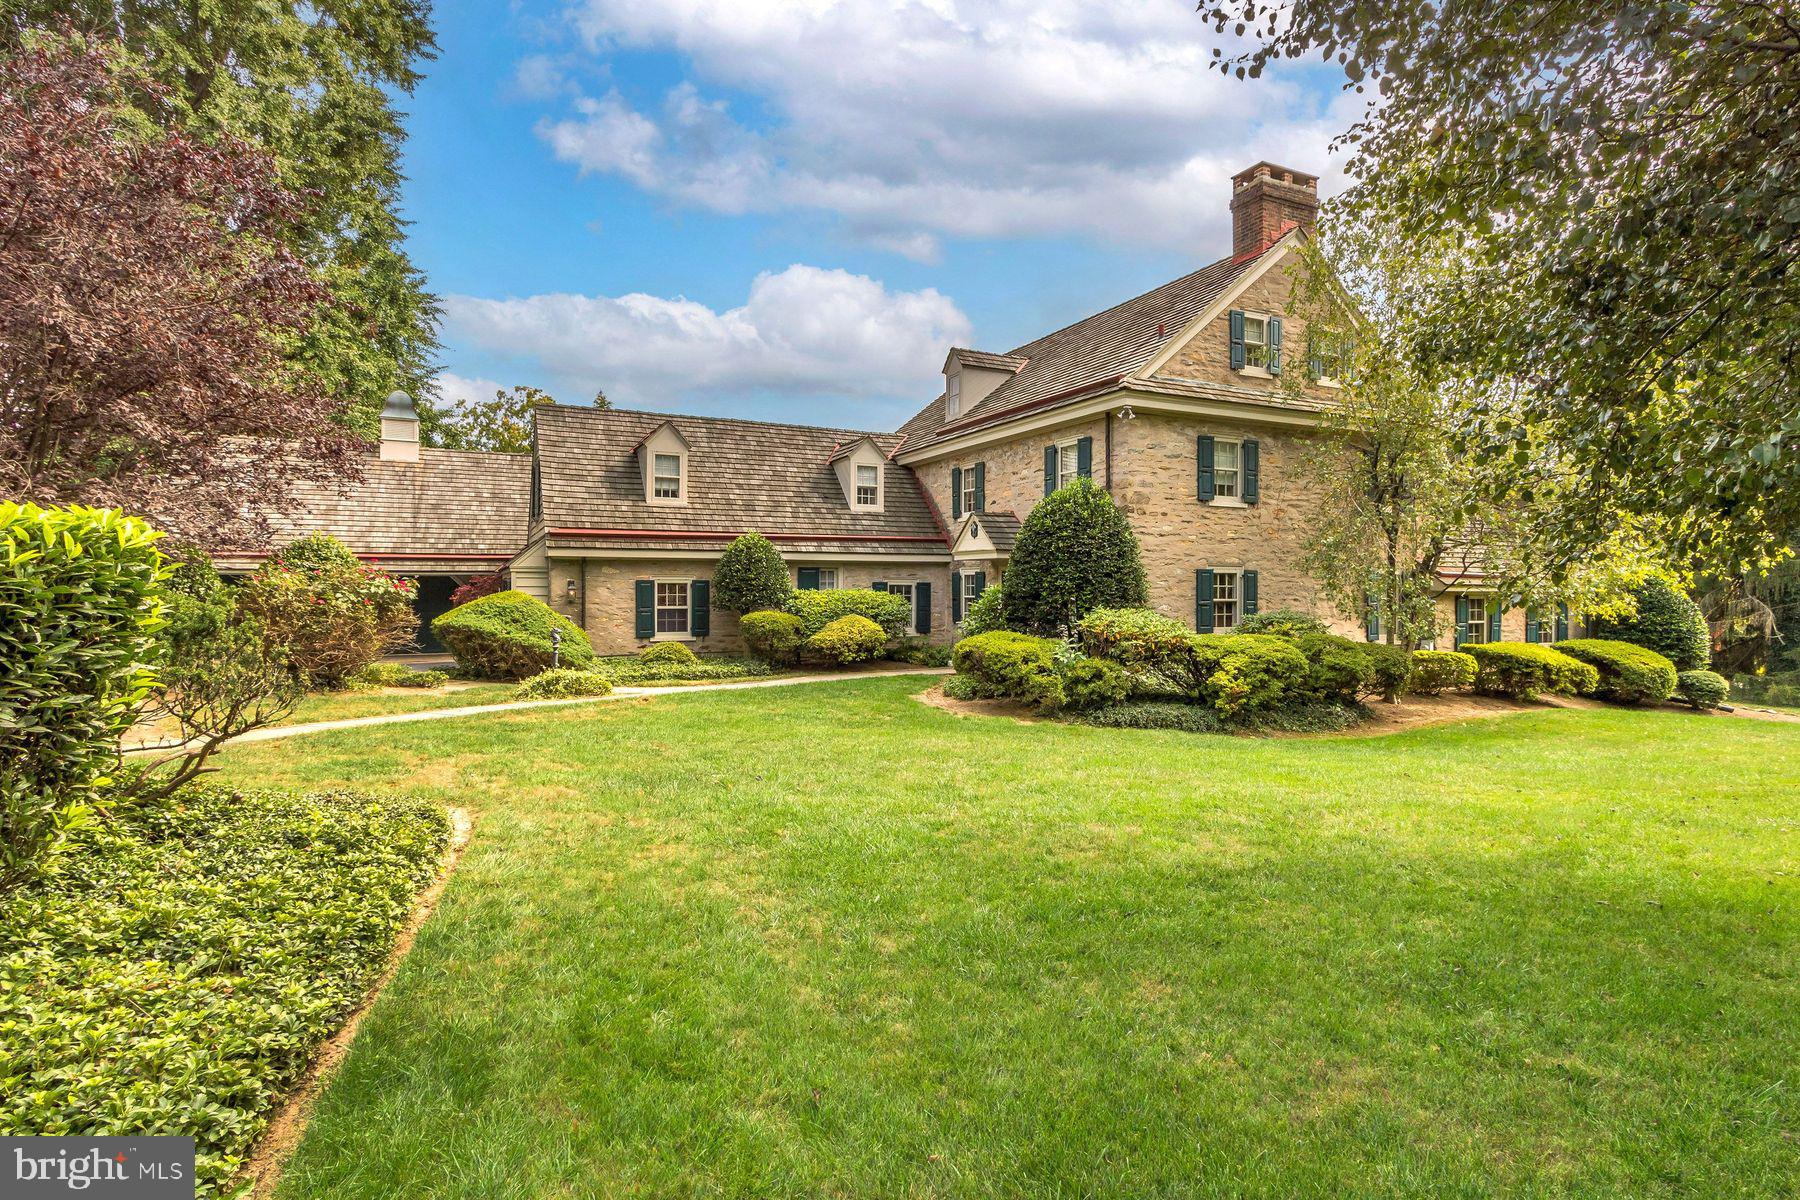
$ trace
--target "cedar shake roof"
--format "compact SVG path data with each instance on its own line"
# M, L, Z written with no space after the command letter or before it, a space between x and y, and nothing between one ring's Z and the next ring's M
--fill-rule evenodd
M775 539L784 548L868 552L946 553L946 536L911 470L890 461L886 467L884 512L852 511L832 465L833 455L867 437L887 457L899 444L899 435L649 412L549 405L534 410L539 512L552 545L603 545L621 548L686 548L753 530ZM687 504L652 504L645 501L642 469L634 449L653 431L667 423L687 440Z
M337 538L358 556L409 561L390 564L395 567L476 573L497 569L524 544L527 533L531 460L530 455L421 448L419 462L384 461L372 454L362 463L363 481L332 484L303 484L295 488L293 510L271 517L271 546L279 547L304 534L323 532ZM220 553L219 562L230 567L252 566L267 554L266 550Z
M1144 367L1169 341L1260 261L1262 255L1246 255L1221 260L1139 296L1019 347L1004 356L982 356L1004 362L1026 360L1016 373L945 429L943 396L937 397L900 429L909 452L1009 410L1129 376Z
M972 519L978 522L998 552L1009 553L1015 545L1021 522L1013 511L990 511L972 514Z
M953 348L947 357L956 357L966 366L1016 372L1025 366L1029 360L1019 355L1002 355L965 348Z

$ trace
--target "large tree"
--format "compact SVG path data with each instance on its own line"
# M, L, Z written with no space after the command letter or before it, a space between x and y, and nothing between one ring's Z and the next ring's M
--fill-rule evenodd
M555 396L529 385L515 385L508 389L496 390L491 400L470 400L437 409L434 428L422 431L428 444L443 448L521 453L530 451L533 422L532 413L536 408L557 403ZM592 401L596 408L609 408L610 403L601 391Z
M238 137L267 149L279 167L281 183L305 200L280 234L342 301L298 340L292 351L326 390L352 401L347 418L363 435L374 436L381 402L393 389L426 396L436 349L437 304L405 252L398 200L403 132L395 97L410 93L419 80L418 63L435 52L427 0L251 0L247 3L195 3L188 0L0 0L0 39L70 22L92 35L119 40L162 88L136 97L156 121L171 116L199 137Z
M122 507L208 545L260 533L261 514L282 504L298 479L327 479L353 470L355 443L342 424L342 402L328 397L285 354L330 307L328 291L281 239L299 210L265 153L228 138L200 141L159 129L142 115L155 106L158 86L127 65L117 47L48 36L0 54L0 492L19 498Z
M1273 59L1322 54L1379 97L1346 135L1354 184L1339 203L1348 216L1458 249L1458 268L1408 300L1407 326L1422 365L1478 384L1463 432L1470 447L1497 461L1531 445L1554 453L1519 457L1522 472L1546 465L1578 477L1553 529L1571 547L1599 542L1623 512L1666 519L1679 548L1717 566L1760 561L1800 533L1800 120L1800 13L1791 5L1748 0L1567 4L1557 0L1470 1L1205 0L1201 12L1219 28L1252 38L1249 51L1220 59L1225 69L1255 76Z

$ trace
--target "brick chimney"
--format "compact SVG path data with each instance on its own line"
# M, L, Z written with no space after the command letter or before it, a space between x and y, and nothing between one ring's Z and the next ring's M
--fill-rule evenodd
M1236 175L1232 179L1233 257L1261 252L1295 224L1311 230L1316 224L1318 209L1317 176L1262 161Z

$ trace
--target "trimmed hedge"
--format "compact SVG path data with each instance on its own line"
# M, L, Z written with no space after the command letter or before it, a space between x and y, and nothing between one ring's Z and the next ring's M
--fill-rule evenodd
M1678 684L1677 671L1669 659L1653 650L1629 642L1605 639L1587 638L1557 642L1553 648L1595 668L1598 673L1597 696L1611 701L1630 704L1646 701L1658 702L1671 697Z
M515 589L472 600L436 618L431 629L455 657L464 672L481 678L523 679L550 669L552 662L551 630L561 629L560 666L591 667L596 657L584 632L570 620L539 600Z
M367 666L346 679L345 683L352 690L364 690L382 687L435 689L448 684L450 676L444 672L427 669L416 669L400 663L379 662Z
M1104 658L1081 657L1060 665L1058 671L1067 708L1082 711L1118 704L1126 700L1131 690L1131 680L1125 670L1117 664Z
M951 646L927 641L921 638L907 638L887 650L886 657L890 660L919 666L940 668L950 665Z
M65 835L88 819L96 791L114 760L116 745L154 684L154 667L166 651L161 583L167 571L156 548L157 533L145 522L110 511L85 508L49 509L7 502L0 505L0 890L35 874L60 846Z
M612 691L612 684L605 675L591 669L556 668L543 672L524 681L516 691L515 698L534 700L588 697L606 695Z
M1660 577L1652 577L1631 590L1638 606L1635 615L1620 621L1596 621L1594 631L1605 639L1624 641L1655 651L1668 659L1678 671L1705 668L1709 662L1711 646L1709 627L1698 605L1684 593Z
M1730 683L1722 676L1709 670L1691 670L1679 672L1676 696L1697 709L1712 709L1722 707L1730 696Z
M700 661L697 655L686 645L680 642L669 641L650 644L638 653L638 660L645 663L659 663L678 664L688 666L695 665Z
M1304 633L1294 639L1296 647L1304 654L1309 664L1306 691L1313 697L1351 702L1371 691L1375 684L1375 666L1365 647L1347 638L1327 633Z
M953 664L958 673L972 679L979 695L988 698L1007 698L1020 700L1044 711L1051 711L1063 706L1065 695L1055 661L1061 642L1000 629L963 639L956 644L953 653Z
M646 663L635 657L597 659L589 669L603 676L617 686L631 686L664 683L719 682L768 676L776 670L770 664L752 659L707 658L690 665L678 663Z
M188 1135L197 1139L197 1194L208 1199L237 1194L228 1184L278 1104L322 1043L366 996L422 888L433 878L450 830L444 813L429 803L338 792L303 795L188 788L176 803L115 810L111 819L76 832L60 873L0 900L0 1128L14 1135Z
M1083 650L1091 656L1109 658L1128 670L1165 683L1193 702L1209 704L1223 714L1238 717L1305 694L1312 666L1294 642L1282 637L1260 634L1195 634L1179 622L1146 609L1098 609L1081 619L1077 628Z
M1278 636L1252 634L1195 635L1198 659L1210 670L1202 697L1226 718L1245 717L1274 708L1291 699L1302 699L1310 674L1310 663L1294 643Z
M847 665L879 657L888 639L886 631L872 619L856 614L850 614L833 620L805 641L804 646L807 653L838 665Z
M1369 644L1361 647L1369 657L1374 673L1372 693L1389 702L1396 701L1411 690L1413 659L1411 652L1400 646L1381 644Z
M1491 642L1468 644L1464 651L1476 661L1475 691L1527 701L1542 693L1573 695L1591 693L1598 685L1599 675L1594 667L1549 646L1536 643Z
M782 611L764 610L744 614L740 619L740 632L751 652L761 659L771 662L791 662L796 659L803 637L801 618L791 613Z
M1417 650L1412 653L1412 669L1409 685L1413 692L1425 695L1436 695L1446 691L1462 690L1474 686L1479 666L1471 655L1457 651Z
M1202 697L1209 672L1196 654L1195 632L1175 620L1144 608L1105 608L1088 613L1076 626L1080 646L1090 656L1108 658L1130 671L1141 673L1174 689L1178 693L1196 701Z
M911 624L912 606L906 598L897 594L869 589L796 590L789 598L786 610L800 618L802 642L814 636L835 620L848 615L862 616L880 626L887 638L898 638Z
M1325 621L1313 615L1290 609L1276 609L1244 616L1238 623L1234 632L1245 634L1269 634L1297 639L1308 634L1329 634L1329 626Z

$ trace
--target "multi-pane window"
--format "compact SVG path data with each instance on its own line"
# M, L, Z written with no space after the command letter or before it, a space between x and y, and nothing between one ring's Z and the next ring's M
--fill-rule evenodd
M979 597L980 593L977 586L977 572L964 572L959 574L958 584L961 594L961 611L966 615L971 607Z
M656 629L658 634L686 634L689 630L689 583L682 581L656 581Z
M679 499L681 495L681 473L682 461L679 455L658 453L654 457L653 497L664 499Z
M1465 644L1475 644L1484 643L1489 640L1489 616L1487 603L1484 599L1468 598L1466 602L1466 611L1467 615L1463 631L1463 640Z
M916 632L916 612L914 587L913 583L888 583L887 588L889 593L903 597L907 602L909 609L907 632L911 633Z
M1061 487L1070 483L1079 476L1079 441L1068 441L1057 445L1057 476L1054 486Z
M856 470L856 504L861 505L872 506L876 504L878 499L879 471L877 467L872 465L857 465Z
M839 577L837 568L819 568L818 573L818 589L823 590L836 590L839 585Z
M1240 443L1215 439L1214 446L1214 498L1236 498L1240 496Z
M947 379L946 393L947 419L953 419L959 415L960 405L960 372L951 374Z
M973 465L964 465L961 470L961 511L966 514L976 512L976 472Z
M1240 611L1240 577L1237 572L1215 571L1213 575L1213 627L1216 632L1228 631L1236 626Z
M1268 331L1268 321L1265 317L1246 314L1244 318L1244 341L1245 361L1247 366L1267 369L1269 362Z

